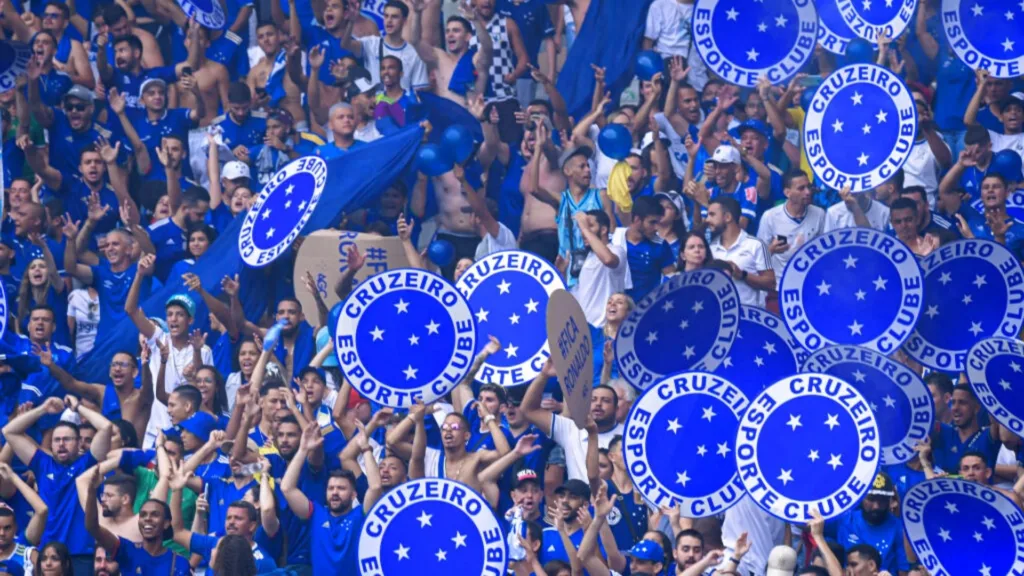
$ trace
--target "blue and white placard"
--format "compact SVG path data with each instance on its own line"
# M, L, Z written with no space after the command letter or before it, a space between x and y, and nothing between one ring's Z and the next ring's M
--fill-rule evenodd
M639 389L645 389L669 375L683 371L713 371L728 355L739 328L740 306L737 290L731 279L720 270L702 269L674 276L641 299L620 327L615 343L616 358L622 377Z
M378 576L398 574L443 574L457 576L504 575L508 564L508 550L499 521L484 498L468 486L451 480L438 478L423 478L402 483L382 496L367 513L360 535L358 549L361 576Z
M6 333L6 326L8 318L8 313L5 289L2 282L0 282L0 338Z
M949 45L957 56L970 68L987 70L995 78L1015 78L1024 74L1024 42L1021 38L1024 7L1019 0L941 0L941 19Z
M890 355L908 338L920 315L923 289L922 271L913 252L896 238L866 227L837 230L815 238L801 247L788 263L784 271L779 292L780 311L787 327L805 350L813 351L830 344L850 344L866 347Z
M883 31L887 33L889 38L894 39L900 36L914 17L918 0L837 0L837 4L850 30L857 36L876 44L879 34Z
M774 384L752 400L741 421L737 438L736 455L741 479L748 493L761 509L786 522L803 523L811 519L811 511L816 510L826 520L837 516L857 505L870 487L878 469L881 451L877 421L864 397L849 383L826 374L808 373L786 378Z
M423 270L406 268L389 271L372 276L357 286L344 302L336 327L335 349L341 369L354 387L368 400L396 408L409 408L417 398L429 403L449 393L469 372L477 347L476 324L468 303L457 289L440 276Z
M495 336L504 347L489 357L476 377L479 382L515 386L529 383L540 373L550 353L546 329L546 315L548 299L557 289L566 289L561 274L549 262L532 253L518 250L508 250L494 253L475 262L457 281L456 286L469 302L475 316L478 330L477 339L479 350L488 344L488 336Z
M831 53L841 55L845 53L850 41L855 37L843 17L838 5L839 0L816 0L815 5L819 16L818 35L818 44Z
M0 92L5 92L14 88L18 77L24 74L33 55L31 46L17 42L0 41Z
M743 305L740 309L740 327L728 355L713 373L738 386L748 397L756 396L768 386L785 377L798 373L801 365L808 355L786 329L782 319L760 307Z
M931 574L998 576L1024 573L1024 531L1021 526L1024 521L1021 511L1009 498L987 486L962 479L940 478L918 484L908 491L900 507L907 538L922 565L928 566Z
M657 508L681 506L683 516L696 518L720 514L735 503L745 493L737 471L734 451L739 420L749 400L738 387L720 377L700 372L686 372L673 375L646 389L634 403L624 424L623 445L624 462L634 484L647 501Z
M770 2L759 0L696 0L693 18L693 36L698 52L710 70L729 83L754 88L761 77L766 77L774 84L781 84L796 74L812 56L817 39L818 16L811 0L774 0Z
M1009 429L1018 436L1024 438L1024 341L1013 339L997 337L983 340L974 345L968 353L966 374L969 381L985 410L1001 424Z
M239 252L244 262L250 266L261 267L271 263L285 251L289 250L317 206L326 183L327 167L325 160L315 156L305 156L291 162L279 170L264 187L253 206L246 214L239 236Z
M920 376L903 364L869 349L853 346L831 346L813 353L803 365L801 371L823 373L840 378L854 386L864 396L874 413L879 426L881 449L881 465L886 466L910 461L916 453L914 447L929 436L934 418L934 406L930 391Z
M214 31L222 30L226 23L226 16L223 8L218 0L177 0L180 7L187 17L196 19L196 21L204 27Z
M1024 190L1017 189L1009 193L1006 202L1006 210L1008 215L1016 221L1024 223ZM985 210L982 200L980 198L971 202L971 207L975 209L980 215L984 216Z
M868 191L892 178L908 159L915 140L917 128L917 110L910 90L901 78L885 68L871 64L852 64L837 70L824 79L811 100L804 122L804 149L813 172L828 188L839 190L848 186L853 193Z
M965 370L965 359L969 349L984 338L995 336L1014 338L1018 336L1024 317L1024 275L1015 255L1003 246L992 241L972 239L952 242L931 253L921 261L925 276L923 312L904 349L913 359L928 367L945 372L961 372Z

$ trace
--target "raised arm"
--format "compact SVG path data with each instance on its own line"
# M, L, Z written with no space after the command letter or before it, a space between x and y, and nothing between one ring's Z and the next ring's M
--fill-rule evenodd
M126 100L124 95L114 88L111 88L107 90L109 106L117 116L125 135L128 139L134 151L137 167L141 174L148 174L152 167L152 162L147 149L141 140L131 120L127 115Z
M7 442L12 448L15 454L24 464L29 465L32 461L39 446L27 433L28 429L32 427L37 421L45 415L57 415L63 412L64 404L59 398L51 397L40 406L33 408L14 418L2 429L3 435Z
M414 48L422 61L430 66L436 66L438 59L436 52L436 48L428 42L423 36L422 18L426 5L425 0L408 0L411 9L409 18L410 34L408 41Z
M174 542L186 550L191 550L192 531L185 527L182 501L183 497L183 492L186 488L189 480L193 474L192 470L185 469L182 463L175 467L169 479L171 494L170 506L171 512L171 522Z
M111 532L100 525L96 494L102 484L103 476L99 466L93 466L90 478L87 497L84 503L85 521L85 526L88 532L96 539L96 543L110 553L116 553L119 545L119 538Z
M989 77L989 72L983 69L979 69L975 71L976 83L976 89L965 111L963 120L965 125L969 126L977 124L977 115L983 102L985 90Z
M16 489L31 507L34 513L24 532L24 537L29 544L35 546L39 545L47 521L49 509L38 493L16 474L8 463L0 461L0 478L5 483L13 484Z
M520 408L527 419L541 430L546 436L550 437L552 433L552 412L541 407L544 390L548 379L557 375L553 363L549 358L546 362L540 374L532 381L524 395Z
M148 340L152 338L156 330L156 326L145 314L140 305L140 299L141 285L145 277L153 274L156 257L152 254L146 254L138 262L136 274L129 291L125 305L125 311L143 336Z
M311 508L309 500L298 487L298 483L302 468L305 464L310 447L309 443L311 438L308 438L305 430L300 440L300 445L298 450L288 466L280 487L291 511L302 520L308 520L311 514ZM307 427L317 427L316 423L310 423ZM322 443L322 437L318 440Z
M505 454L490 464L478 473L478 479L481 484L488 483L497 483L506 470L512 466L515 462L542 448L541 444L534 444L538 437L536 434L527 434L519 438L514 449Z

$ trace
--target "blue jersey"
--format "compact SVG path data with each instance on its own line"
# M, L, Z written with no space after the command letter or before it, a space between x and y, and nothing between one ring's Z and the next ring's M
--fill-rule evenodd
M188 576L192 574L188 559L176 554L171 550L166 548L160 556L153 556L143 548L143 543L135 543L119 536L119 544L117 548L116 557L122 574L132 574L144 576Z
M88 206L87 202L93 191L76 171L71 175L64 174L59 192L64 204L65 210L71 215L73 220L85 222L88 215ZM120 222L119 211L120 205L116 192L105 179L99 190L99 198L100 204L108 208L107 212L93 227L94 234L103 235L117 227ZM90 248L94 248L95 236L90 238Z
M123 137L119 122L113 113L107 114L113 122L118 123L116 129L109 121L106 126L94 120L88 128L80 132L73 131L65 114L61 109L53 109L53 123L48 130L49 140L49 157L50 165L65 175L78 173L79 160L82 150L92 145L101 138L107 139L112 145L117 142L121 142L121 153L124 158L133 151L127 139Z
M325 160L328 160L342 156L350 152L358 149L366 145L366 144L360 141L353 141L353 144L347 148L341 148L332 141L317 147L315 153Z
M141 69L138 74L123 71L114 66L112 78L108 88L116 88L125 98L128 108L145 110L141 100L141 86L147 79L162 79L169 85L177 81L177 75L174 66L167 66L145 69Z
M38 407L50 397L64 398L66 392L60 384L51 374L49 368L42 366L40 371L30 374L23 380L21 392L19 396L19 405L28 402ZM69 347L51 341L50 346L54 364L58 366L69 373L74 371L75 357L73 350ZM61 415L51 415L47 414L40 418L36 425L40 431L48 429L58 422ZM17 336L17 342L14 347L17 352L32 353L32 345L29 339L23 336Z
M111 270L109 261L102 259L99 265L91 267L93 278L93 285L97 290L98 297L100 304L100 317L97 329L97 334L107 334L118 322L127 317L124 308L128 292L135 278L137 271L137 263L132 263L123 272L115 272ZM143 283L139 300L144 300L150 294L151 278L146 278Z
M325 29L319 26L311 26L307 30L304 26L303 33L305 40L304 45L311 49L315 46L319 46L324 55L324 61L319 70L319 76L325 85L335 85L338 79L333 76L330 69L331 63L344 58L354 56L351 52L342 47L340 40L332 35ZM300 12L309 6L305 3L296 3ZM281 0L282 4L287 4L287 0ZM284 10L287 14L287 5Z
M55 69L41 75L39 79L39 86L40 100L45 106L53 108L59 107L62 103L64 95L69 91L74 84L69 75L64 72L58 71ZM27 98L27 86L23 91Z
M745 230L757 230L752 227L758 215L757 208L758 197L756 186L757 176L752 174L751 179L743 183L737 183L736 187L732 192L722 190L718 185L714 185L710 190L710 198L713 199L719 196L732 196L740 205L741 211L741 215L748 218L748 225ZM707 212L706 208L702 208L702 214L706 216Z
M213 551L219 543L219 538L213 536L193 533L191 539L189 548L191 553L200 555L208 561L212 556ZM278 569L272 557L266 554L255 541L252 545L252 551L256 566L257 574L265 574ZM216 576L216 572L211 570L207 572L212 576Z
M627 240L627 256L633 287L626 291L637 302L658 286L661 282L662 270L676 262L671 249L668 244L660 240L654 241L644 237L639 243L635 244Z
M1005 235L1005 245L1016 257L1019 261L1024 261L1024 224L1016 221L1009 217L1005 220L1010 223L1010 225ZM973 227L974 236L979 239L994 240L994 236L987 223L979 223Z
M277 500L281 529L287 538L288 546L288 556L285 564L309 564L311 557L311 537L312 523L302 520L291 511L283 494L280 489L281 480L289 463L278 454L268 454L267 458L271 467L271 475L275 480L275 496ZM305 462L297 486L314 503L322 505L325 503L327 474L323 470L315 471Z
M499 13L511 17L516 23L520 31L525 48L533 66L538 67L537 57L543 40L554 35L555 30L548 12L547 3L542 0L499 0L496 7Z
M35 473L38 493L50 510L41 542L59 541L64 543L72 555L92 554L95 546L94 538L84 529L85 523L84 511L78 497L75 480L87 469L98 463L89 451L67 465L60 464L41 449L37 449L28 467Z
M242 123L237 123L228 113L214 118L213 125L221 131L223 142L229 149L233 150L240 145L250 149L262 143L266 132L266 116L263 112L252 111Z
M910 567L903 543L903 528L902 521L891 514L887 514L885 520L877 526L869 524L864 517L859 507L845 513L834 520L836 533L836 541L847 549L857 544L865 543L876 549L882 557L882 564L878 569L888 571L892 574L909 571Z
M911 468L905 463L884 466L884 470L894 482L900 501L902 502L907 492L916 485L925 481L926 477L924 470L915 470Z
M950 473L956 474L959 470L959 460L966 453L970 451L978 452L985 455L988 467L994 470L1001 444L999 440L993 438L989 427L983 427L963 441L956 427L941 422L937 431L932 434L932 441L933 461L935 466Z
M190 117L191 110L186 108L165 109L162 115L157 120L151 120L146 110L141 108L128 110L127 115L139 136L140 140L146 147L150 157L152 167L146 179L159 166L159 172L165 174L162 163L160 164L156 149L160 146L163 136L176 136L188 146L188 132L197 125ZM183 177L187 166L189 162L182 162ZM188 168L188 176L191 176L191 168Z
M255 486L260 484L252 479L239 489L229 473L225 475L225 471L231 471L228 467L217 465L197 469L197 476L203 480L204 489L208 489L207 497L209 504L208 524L207 531L213 533L224 533L227 509L232 503L243 499L245 495Z
M564 547L561 536L556 528L545 528L543 531L541 548L539 552L539 559L542 564L546 564L553 560L560 560L567 563L569 560ZM577 549L581 544L585 531L579 528L568 537ZM607 558L603 544L599 540L598 545L599 553L602 558ZM585 576L590 574L586 571L584 571Z
M166 282L171 268L175 263L187 256L187 233L170 218L165 218L154 222L149 227L148 232L156 252L156 263L154 275L162 282Z
M29 264L35 259L40 259L44 257L42 250L27 239L12 235L11 237L14 244L14 258L10 265L10 274L20 283ZM18 294L16 293L7 295L10 300L16 301ZM8 310L16 310L16 308L12 308Z
M314 574L325 576L329 574L345 575L358 573L358 540L365 517L365 513L362 506L355 506L349 512L336 516L332 514L321 504L310 502L310 522L312 534L312 565Z

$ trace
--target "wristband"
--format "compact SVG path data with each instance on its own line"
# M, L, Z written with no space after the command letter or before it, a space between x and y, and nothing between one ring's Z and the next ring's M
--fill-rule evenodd
M744 270L743 269L741 279L742 281L746 281L748 276L748 272Z
M740 559L739 559L735 557L730 557L729 560L731 562L737 566L739 566L741 562Z
M488 415L483 419L483 423L486 425L496 420L496 417L493 415Z

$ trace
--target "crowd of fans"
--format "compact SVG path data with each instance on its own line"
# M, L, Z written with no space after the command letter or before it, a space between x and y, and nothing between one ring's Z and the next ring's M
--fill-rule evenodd
M0 0L4 36L31 45L32 60L14 88L0 94L5 196L0 271L6 298L6 350L36 358L42 369L28 374L14 362L1 362L0 574L18 575L358 574L357 547L363 516L382 494L409 479L447 476L483 493L500 517L526 521L510 570L518 575L695 574L925 575L904 543L899 501L914 484L947 473L996 487L1021 505L1016 438L993 431L971 388L940 372L926 376L935 403L937 427L912 461L884 469L863 502L836 520L794 527L766 514L746 497L719 517L688 519L677 509L653 509L642 500L622 462L622 424L638 392L618 376L611 344L634 304L672 275L711 266L730 274L744 304L777 311L777 287L787 262L804 242L835 229L859 226L889 231L922 257L956 238L993 238L1024 260L1024 224L1007 215L1007 199L1023 180L1024 98L1014 82L974 72L954 56L939 23L939 0L922 0L910 29L878 46L878 59L912 86L920 124L910 160L892 179L863 195L819 187L802 152L802 93L844 61L820 48L805 71L785 85L742 89L710 75L690 41L693 0L650 1L641 43L664 58L664 72L611 98L603 68L595 66L592 110L573 119L556 87L559 71L599 0L410 0L226 1L224 28L208 29L172 0ZM327 307L312 277L293 287L294 253L264 271L261 315L242 314L239 280L229 274L211 294L191 271L235 217L247 211L275 171L300 156L339 157L417 121L418 98L428 91L465 108L482 126L483 140L469 161L440 176L395 181L375 202L345 216L344 229L402 238L415 266L432 266L416 253L437 238L452 243L456 258L440 270L453 281L479 258L505 248L532 251L556 264L587 315L598 350L589 424L582 430L564 416L551 364L530 385L509 389L465 379L445 400L401 412L369 403L341 375L327 328ZM127 317L139 331L138 346L112 355L105 382L78 381L75 365ZM627 126L636 147L621 164L601 152L598 135L607 123ZM146 317L138 303L168 284L179 286L161 318ZM346 296L365 257L353 248L337 296ZM295 296L305 290L318 300L318 310L304 310ZM477 357L473 373L501 344L493 340ZM263 342L274 322L284 323L277 342Z

